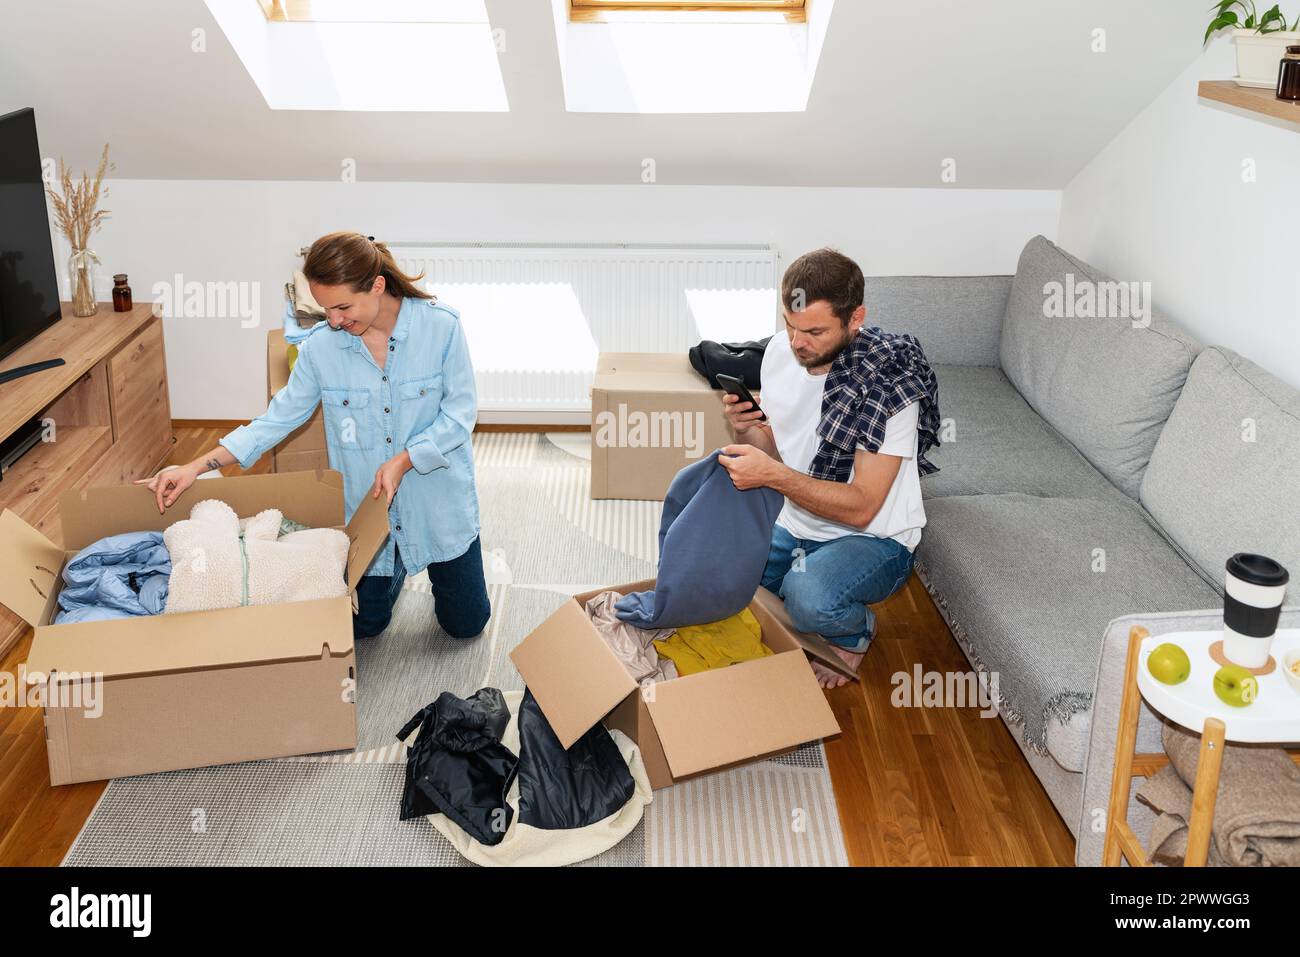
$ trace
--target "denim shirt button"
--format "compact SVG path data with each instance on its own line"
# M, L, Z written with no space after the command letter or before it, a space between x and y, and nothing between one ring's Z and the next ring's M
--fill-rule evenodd
M402 530L402 526L398 523L395 527L395 531L401 532L400 531Z
M392 438L390 437L386 437L386 442L390 444L391 444L392 440Z
M342 405L346 406L350 404L348 399L344 399L342 403Z
M390 409L389 407L385 407L383 411L387 414L388 413L390 413Z

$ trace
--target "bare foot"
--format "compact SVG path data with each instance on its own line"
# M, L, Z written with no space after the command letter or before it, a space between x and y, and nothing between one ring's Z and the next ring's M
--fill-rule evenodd
M819 662L814 660L812 664L814 672L821 687L828 689L838 688L849 683L849 679ZM856 673L864 656L864 653L851 653L837 647L833 649L840 658Z

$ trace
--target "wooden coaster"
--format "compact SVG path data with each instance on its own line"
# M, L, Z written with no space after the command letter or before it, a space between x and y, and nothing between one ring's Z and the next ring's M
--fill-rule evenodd
M1223 653L1223 640L1218 640L1210 646L1209 653L1215 662L1222 666L1237 664L1228 660ZM1256 676L1261 676L1269 674L1276 670L1277 662L1271 654L1266 664L1259 668L1246 668L1250 673Z

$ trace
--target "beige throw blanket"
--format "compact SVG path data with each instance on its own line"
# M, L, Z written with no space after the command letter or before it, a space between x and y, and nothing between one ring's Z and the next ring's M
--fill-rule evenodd
M1224 750L1208 862L1212 866L1300 866L1300 769L1281 748L1228 743ZM1162 737L1171 763L1141 785L1136 797L1158 814L1149 843L1151 859L1157 863L1179 866L1184 861L1201 736L1167 722Z

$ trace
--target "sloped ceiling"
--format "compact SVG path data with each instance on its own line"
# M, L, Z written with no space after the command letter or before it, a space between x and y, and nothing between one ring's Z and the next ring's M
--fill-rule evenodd
M0 112L28 105L36 107L43 153L91 167L104 141L110 141L118 178L337 180L345 160L354 160L358 180L608 183L641 183L644 159L653 159L658 183L965 188L1061 188L1198 55L1207 13L1188 0L926 0L838 0L806 113L746 115L634 115L566 113L549 0L486 0L492 25L505 30L506 48L500 59L510 106L508 113L364 113L272 111L201 0L117 0L112 4L46 0L7 8L0 31ZM943 183L941 173L946 160L955 160L956 183ZM207 52L192 52L194 30L204 30ZM1105 30L1105 52L1093 52L1095 30Z

